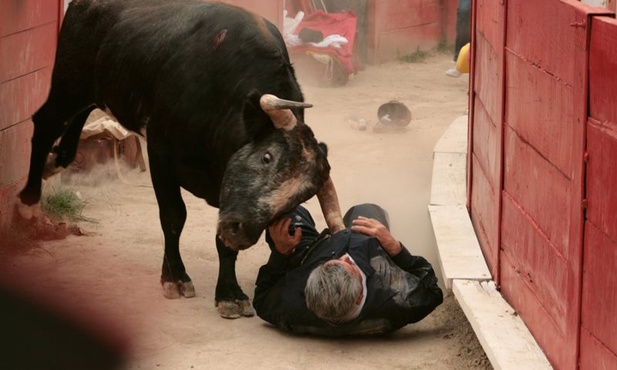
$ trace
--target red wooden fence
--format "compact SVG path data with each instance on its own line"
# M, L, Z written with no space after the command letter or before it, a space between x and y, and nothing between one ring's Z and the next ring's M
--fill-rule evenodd
M617 285L610 276L617 263L617 224L614 216L617 210L617 170L610 155L617 155L616 79L617 75L617 26L606 10L567 0L546 0L537 2L477 0L474 4L473 37L474 54L471 87L468 204L475 229L492 274L503 295L525 322L553 365L560 369L577 369L579 361L582 369L617 368Z
M0 4L0 226L7 225L10 221L14 197L23 183L29 166L30 138L32 132L31 115L43 102L47 95L57 40L61 0L2 0Z
M617 368L617 279L612 275L617 269L617 94L617 21L604 17L594 17L591 24L592 28L590 40L589 69L589 115L587 123L587 140L586 144L588 156L586 187L587 211L585 223L585 240L583 260L582 318L581 341L581 368L590 369L606 369Z

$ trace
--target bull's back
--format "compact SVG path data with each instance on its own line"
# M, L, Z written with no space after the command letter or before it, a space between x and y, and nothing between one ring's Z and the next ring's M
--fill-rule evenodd
M239 110L248 92L255 89L298 100L302 98L291 69L284 43L275 26L254 14L226 4L187 0L74 0L69 7L62 30L58 56L64 63L58 63L60 75L66 76L78 69L79 75L72 74L75 81L92 84L88 88L97 106L110 110L125 127L139 132L147 122L174 120L173 125L203 125L205 121L216 125L229 113L230 106Z

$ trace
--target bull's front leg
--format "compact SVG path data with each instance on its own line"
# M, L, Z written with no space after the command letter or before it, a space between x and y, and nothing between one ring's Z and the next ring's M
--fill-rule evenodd
M234 319L243 316L249 317L254 315L255 313L249 301L248 297L242 290L237 281L235 268L238 252L226 247L220 239L216 236L216 245L219 258L219 271L215 296L215 304L220 316L224 318Z

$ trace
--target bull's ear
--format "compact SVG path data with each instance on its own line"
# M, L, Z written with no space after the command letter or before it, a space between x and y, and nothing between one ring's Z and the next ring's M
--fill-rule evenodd
M260 105L260 98L262 94L258 90L253 90L246 98L243 105L243 120L245 128L249 134L249 136L254 138L260 136L260 134L270 131L272 126L269 122L270 120L268 115L263 110Z
M318 142L318 145L320 149L325 155L327 157L328 152L328 148L326 144L323 142Z

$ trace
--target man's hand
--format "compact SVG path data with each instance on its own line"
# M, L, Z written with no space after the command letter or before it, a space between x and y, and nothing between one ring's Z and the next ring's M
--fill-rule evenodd
M392 257L398 254L402 249L400 242L396 239L393 236L390 232L382 223L377 220L361 216L352 221L351 231L357 232L377 238L383 249Z
M283 255L288 256L294 251L296 246L300 243L302 233L300 227L295 228L294 235L290 235L288 230L291 223L291 218L287 217L284 217L271 224L268 228L271 237L275 245L275 249Z

